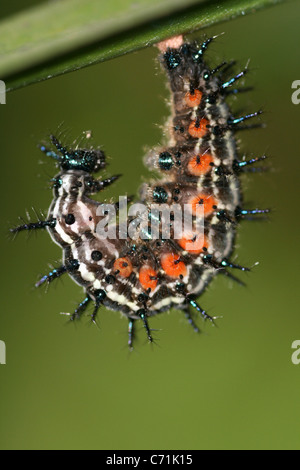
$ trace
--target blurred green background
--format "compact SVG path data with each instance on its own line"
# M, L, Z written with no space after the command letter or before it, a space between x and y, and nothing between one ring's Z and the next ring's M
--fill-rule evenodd
M51 198L49 181L56 171L54 165L41 155L35 145L57 129L65 131L69 143L83 132L92 128L94 144L102 144L109 158L109 166L104 175L123 172L123 177L102 198L136 193L141 182L149 176L141 161L146 146L156 145L162 137L160 126L168 115L165 80L156 63L156 50L152 48L13 92L7 96L7 104L0 107L1 133L0 149L1 153L2 247L0 337L7 345L7 365L0 366L0 449L45 449L300 449L300 367L291 363L291 343L300 337L299 296L296 291L299 280L299 141L300 107L291 103L291 83L300 78L299 43L300 2L287 2L279 6L208 29L195 37L226 32L210 48L208 59L214 66L224 59L237 59L242 68L251 57L248 85L254 85L254 91L230 102L236 115L263 107L267 128L239 134L241 154L260 155L266 152L270 157L271 171L242 177L248 207L273 207L273 213L267 222L243 222L240 228L236 253L238 262L245 265L260 263L251 273L239 276L248 282L245 289L223 277L216 279L201 298L201 305L214 315L222 315L217 329L207 324L202 335L196 335L179 312L174 311L154 318L150 325L157 329L158 346L148 346L140 324L136 349L132 354L127 351L127 321L117 313L101 309L99 329L89 325L88 317L76 325L68 325L59 312L72 311L83 296L80 288L66 277L50 286L47 293L33 288L38 275L48 270L48 263L60 260L61 250L51 242L47 233L20 234L13 242L6 233L31 207L47 211Z

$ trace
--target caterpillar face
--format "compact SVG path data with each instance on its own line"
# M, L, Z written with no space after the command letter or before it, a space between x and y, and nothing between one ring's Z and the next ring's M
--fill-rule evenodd
M93 174L105 167L105 154L99 149L71 149L62 145L56 137L50 136L54 151L41 145L41 150L56 161L61 170L53 180L53 200L49 210L47 220L20 226L11 230L16 232L27 229L47 228L53 240L63 249L63 265L42 278L37 285L49 282L67 272L75 282L84 288L86 297L71 316L72 321L82 315L90 302L94 301L93 322L101 305L124 314L129 318L129 347L133 346L134 320L142 319L149 341L153 341L147 318L174 307L182 310L194 329L198 330L189 309L194 308L206 320L214 321L195 301L215 275L221 273L234 278L228 269L235 268L245 271L249 269L229 261L234 245L236 230L239 220L249 214L264 213L268 210L246 210L241 208L242 198L238 176L243 167L254 163L265 157L239 161L234 134L243 122L260 114L255 113L237 118L233 117L225 100L237 81L244 76L247 70L229 79L224 78L225 62L214 69L209 69L202 58L210 42L210 38L201 45L184 43L180 40L161 44L160 60L168 75L172 99L172 115L165 126L168 140L162 148L152 149L144 158L147 166L158 171L161 177L141 187L137 213L129 213L125 222L117 221L121 205L114 204L108 209L106 204L92 199L91 195L100 192L117 179L118 175L107 179L94 178ZM102 231L111 209L117 219ZM189 225L183 224L183 216L189 219Z

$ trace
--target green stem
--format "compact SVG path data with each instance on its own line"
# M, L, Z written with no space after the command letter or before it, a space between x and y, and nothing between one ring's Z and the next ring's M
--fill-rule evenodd
M8 91L69 72L143 48L175 35L198 30L216 23L234 18L283 1L284 0L222 0L153 0L62 0L58 2L47 3L20 13L0 22L0 78L5 80Z

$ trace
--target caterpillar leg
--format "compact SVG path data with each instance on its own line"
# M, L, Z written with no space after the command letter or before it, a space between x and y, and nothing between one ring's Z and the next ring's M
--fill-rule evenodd
M212 266L216 269L221 270L225 268L231 268L236 269L247 272L251 270L250 268L238 265L238 264L231 263L228 259L224 258L221 262L216 261L211 255L205 255L203 258L204 263Z
M78 269L79 265L79 264L78 260L74 259L70 260L66 264L54 269L49 273L48 274L43 276L35 285L35 287L39 287L40 286L46 282L49 284L55 279L61 276L65 273L69 272L70 273L74 272Z
M103 302L106 297L106 292L103 290L101 289L93 293L93 297L95 297L94 303L95 301L95 303L93 312L91 316L91 320L96 326L97 324L97 322L96 322L98 311Z
M147 317L147 313L146 309L140 309L137 313L142 320L144 325L144 327L146 331L147 337L150 343L153 343L153 337L152 337L150 328L148 322Z
M238 74L225 82L221 84L221 90L225 90L238 80L245 76L248 71L248 70L247 66L243 71Z
M70 317L70 321L74 321L81 318L81 317L86 310L88 306L91 301L91 297L87 296L85 298L78 306Z
M200 330L194 321L193 317L192 316L188 306L185 306L183 310L184 313L187 320L191 326L193 328L194 332L198 333L202 332Z
M258 162L265 160L268 157L265 155L260 156L262 157L258 157L246 160L242 160L240 161L236 159L233 161L233 165L232 166L234 171L239 172L243 170L244 168L252 165Z
M133 349L133 345L135 338L135 320L129 318L128 329L128 346L131 352Z
M92 315L91 314L91 319L92 323L94 323L97 327L97 321L96 321L97 319L98 311L100 307L100 304L96 303L95 304L94 309Z
M236 219L237 218L248 218L244 216L252 215L265 214L267 214L271 212L271 210L269 209L257 209L245 210L239 207L238 207L235 212Z
M44 220L46 221L41 220L37 222L30 222L11 228L10 231L12 233L17 233L26 230L28 230L43 229L47 227L51 227L54 228L56 223L56 219L52 218L48 219L50 220Z
M70 317L70 321L73 322L71 321L79 320L85 311L92 299L88 296L87 295L81 303L80 301L80 303L72 314L68 313L62 313L62 315L65 315Z
M215 319L218 317L212 317L206 313L206 311L202 309L192 297L193 296L187 296L187 300L191 306L197 310L201 315L204 321L209 321L215 325Z

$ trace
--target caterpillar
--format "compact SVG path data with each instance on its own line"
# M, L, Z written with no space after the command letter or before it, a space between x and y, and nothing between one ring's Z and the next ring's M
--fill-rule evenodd
M53 135L50 136L50 145L40 144L40 150L56 162L60 172L53 178L53 199L46 219L21 224L10 230L15 233L27 230L46 229L54 242L63 249L63 263L42 277L35 285L39 286L48 283L66 273L84 290L84 298L70 316L71 322L81 318L90 304L94 304L90 319L95 323L100 306L120 312L128 318L128 345L131 350L134 344L136 320L142 321L149 342L153 343L153 333L149 324L150 317L174 308L181 310L195 331L200 331L195 320L195 313L206 321L215 322L216 317L211 316L198 304L197 299L216 275L223 274L234 279L233 269L244 271L251 269L231 262L238 223L247 217L267 213L268 209L244 209L239 174L248 167L266 159L265 155L254 158L239 157L235 135L237 131L253 127L244 122L260 115L261 111L238 117L233 116L226 101L227 95L239 93L236 83L246 75L248 68L228 78L232 64L224 62L214 68L209 68L204 58L207 48L216 37L207 39L201 44L186 42L179 36L159 44L159 60L167 75L172 99L171 116L166 124L167 141L163 147L153 149L144 156L147 167L158 171L159 179L142 185L138 205L147 208L145 217L131 216L123 223L120 219L109 225L107 204L92 199L91 195L101 192L115 181L120 175L102 179L93 175L106 167L106 156L100 148L69 148ZM187 231L174 215L175 208L189 215L190 225ZM115 233L112 237L99 236L99 225ZM160 224L155 237L152 230L154 220ZM170 235L165 237L161 224L164 220ZM113 212L119 215L120 203L113 204ZM134 237L128 236L129 229L134 229ZM174 237L177 228L181 229L179 236Z

